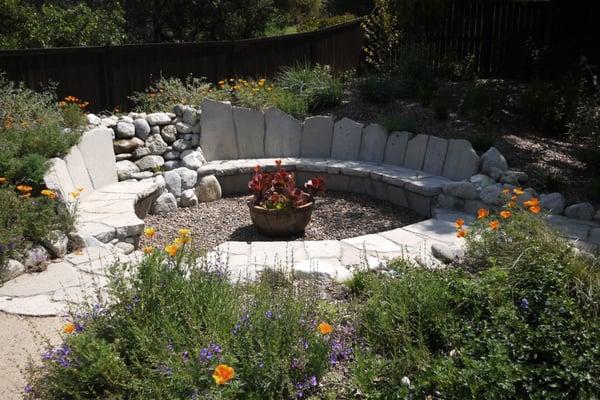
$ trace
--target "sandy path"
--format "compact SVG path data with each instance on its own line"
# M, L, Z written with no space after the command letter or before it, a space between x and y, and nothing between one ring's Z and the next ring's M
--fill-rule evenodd
M60 330L64 322L64 318L54 317L43 318L31 317L24 317L7 314L0 312L0 399L5 400L21 399L26 380L22 373L30 358L35 361L40 360L40 356L43 351L48 340L53 344L57 344L60 340Z

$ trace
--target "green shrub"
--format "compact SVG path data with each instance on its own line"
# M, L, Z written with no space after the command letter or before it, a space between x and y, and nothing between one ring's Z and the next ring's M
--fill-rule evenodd
M497 115L501 106L500 99L496 86L491 81L477 81L469 86L464 95L460 109L465 115L474 121L479 122L486 122L493 121Z
M439 92L437 96L432 100L432 107L435 117L440 120L444 120L448 118L452 104L452 100L450 95L445 91Z
M534 128L548 134L562 134L568 132L567 123L572 120L574 113L574 106L577 101L577 85L573 85L571 78L569 81L552 83L536 81L531 86L523 95L521 99L520 109L523 116L528 123Z
M396 114L392 113L384 116L380 119L380 123L390 132L399 131L417 132L417 119L415 113L400 113Z
M306 65L298 65L291 67L284 67L281 72L277 77L276 82L278 87L286 90L298 96L305 97L308 105L309 112L317 112L332 106L340 104L343 93L343 85L340 80L334 77L329 66L317 65L313 67Z
M383 75L383 76L375 74L370 74L359 81L359 92L364 99L370 102L381 104L389 103L394 99L398 97L399 91L399 86L397 81L391 77Z
M340 350L335 331L328 335L320 333L317 325L324 320L311 285L304 287L301 294L281 275L276 279L263 279L256 283L235 285L229 282L224 263L210 263L191 249L184 247L172 258L158 250L145 257L138 267L118 265L113 268L110 291L115 301L103 308L97 306L72 318L77 333L65 336L63 344L45 353L42 367L31 369L31 385L36 396L46 399L81 398L164 398L278 399L310 395L318 390L317 383L329 367L329 356ZM234 367L235 377L225 385L217 385L211 376L217 365L223 363Z
M308 116L309 106L308 102L306 98L298 95L288 90L282 89L278 89L274 90L273 97L274 95L273 101L274 105L283 111L297 118L302 118Z
M145 112L154 112L171 110L175 105L180 104L195 106L199 106L204 98L208 96L211 86L204 78L197 78L189 76L183 81L178 78L166 78L161 76L158 80L154 82L143 92L136 92L128 98L134 103L136 111Z
M325 17L315 17L306 19L298 25L298 32L308 32L317 30L349 22L355 20L356 16L349 14L343 14L341 15L337 15Z
M566 184L566 178L562 175L560 170L552 169L547 169L543 175L543 181L545 190L549 192L558 192L563 190Z
M600 309L600 273L597 259L576 253L539 218L527 211L514 208L508 220L494 214L475 223L467 234L467 256L463 266L457 269L427 270L396 261L394 274L370 280L369 294L360 311L360 332L365 344L356 353L353 369L354 382L366 398L482 398L491 399L524 398L532 399L593 398L600 390L600 345L595 338L600 332L598 313ZM491 230L487 225L497 218L500 222L499 230Z

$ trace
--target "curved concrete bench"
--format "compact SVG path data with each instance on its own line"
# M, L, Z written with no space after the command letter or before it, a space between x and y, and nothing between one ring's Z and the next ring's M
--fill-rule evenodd
M421 134L414 136L408 132L388 132L378 124L364 125L346 118L334 122L333 118L328 116L311 117L302 122L273 107L264 111L231 106L227 103L205 100L202 105L200 146L207 161L198 171L199 176L216 175L225 194L245 193L253 168L258 164L273 169L275 159L282 159L285 168L296 171L299 184L315 173L326 177L328 190L364 193L409 208L425 216L429 216L443 185L449 182L467 180L479 171L480 159L468 141L442 138Z
M57 158L51 159L51 166L44 178L46 186L56 192L63 201L72 207L76 207L76 230L84 238L91 236L105 243L115 240L136 242L144 227L144 219L157 193L161 189L160 184L153 179L136 182L118 182L115 155L113 150L112 133L108 128L99 127L84 133L78 145L72 147L65 159ZM70 194L78 188L84 188L77 200Z

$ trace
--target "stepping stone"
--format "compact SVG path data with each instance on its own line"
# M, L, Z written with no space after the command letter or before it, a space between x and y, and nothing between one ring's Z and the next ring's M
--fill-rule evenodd
M339 258L341 255L341 246L340 241L336 240L323 240L319 241L305 241L304 244L308 259L325 258Z
M25 297L21 298L17 297L0 297L0 311L12 314L42 317L48 316L63 315L67 313L68 307L66 303L58 302L53 302L50 295L36 295L38 296Z
M12 280L5 283L0 289L0 296L19 297L25 297L43 294L50 294L62 287L79 286L84 281L82 275L70 263L64 262L59 263L51 263L46 271L32 274L24 274Z
M430 219L421 222L403 227L404 230L418 234L431 240L432 241L437 241L449 244L454 244L459 240L456 236L456 228L453 222L438 220L434 219Z

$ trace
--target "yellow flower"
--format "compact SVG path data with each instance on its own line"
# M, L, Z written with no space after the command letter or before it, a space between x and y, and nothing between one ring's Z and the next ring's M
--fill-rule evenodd
M481 219L485 218L489 216L489 210L481 208L480 208L477 213L477 219Z
M149 254L153 253L154 249L154 247L152 246L147 246L145 247L144 247L143 251L145 254Z
M235 377L235 369L226 364L220 364L216 366L216 367L212 376L214 380L217 385L223 385Z
M43 196L45 196L50 199L55 199L57 196L55 192L51 190L47 189L45 189L40 192Z
M156 229L153 227L149 227L144 229L144 232L143 232L146 237L151 238L156 235Z
M511 217L512 215L511 211L505 210L499 213L502 218L507 219Z
M489 223L489 225L490 229L494 230L498 230L500 226L500 222L498 220L494 220Z
M501 191L505 194L509 194L510 190L507 188L505 188Z
M182 228L181 230L180 228L178 232L181 237L186 237L190 235L190 230L186 228Z
M69 194L75 199L77 199L79 197L80 193L79 191L74 191Z
M76 326L73 322L69 322L63 326L63 332L67 334L71 334L75 332L76 328Z
M174 240L174 244L180 247L185 244L191 242L191 238L186 236L187 237L178 237Z
M333 332L333 328L330 324L325 322L321 322L317 327L319 332L323 335L328 335L332 333Z
M171 257L175 257L180 248L181 247L176 244L170 244L165 247L165 252Z
M459 218L457 220L456 218L455 225L456 229L461 229L464 225L465 221L463 220L465 219Z
M516 188L512 190L515 195L520 195L524 194L524 190L521 188Z

